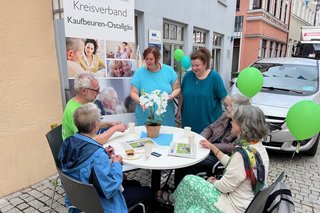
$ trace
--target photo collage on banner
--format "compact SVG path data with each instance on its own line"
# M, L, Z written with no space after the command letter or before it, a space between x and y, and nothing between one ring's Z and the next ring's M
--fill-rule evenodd
M100 86L100 93L97 98L100 106L103 106L104 115L108 115L129 113L133 113L135 109L134 103L130 97L130 81L134 73L137 68L137 64L135 59L136 47L134 35L134 9L133 0L119 1L110 1L102 0L93 2L89 0L81 0L77 1L64 1L65 25L67 53L67 62L70 91L74 95L72 91L74 81L74 77L77 73L86 71L94 73L98 78Z

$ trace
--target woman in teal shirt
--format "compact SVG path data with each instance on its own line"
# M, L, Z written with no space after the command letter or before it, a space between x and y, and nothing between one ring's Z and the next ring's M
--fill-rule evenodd
M182 127L189 126L195 132L200 134L206 127L217 120L222 114L221 100L226 104L230 103L230 98L227 94L223 81L219 74L215 71L209 69L209 64L211 56L209 51L205 48L201 48L195 52L191 54L192 72L187 72L183 80L181 89L183 90L179 98L179 107L177 117L179 120L181 117Z
M175 126L175 111L174 104L172 99L179 95L180 91L180 87L177 75L173 69L169 66L164 64L160 64L160 50L156 47L149 47L143 52L143 57L145 61L146 66L143 66L138 69L131 80L131 90L130 95L133 100L137 103L136 107L135 114L137 121L137 125L144 125L146 122L150 113L148 109L146 109L144 105L140 105L140 97L143 91L149 93L155 90L161 90L161 92L167 92L169 95L169 99L166 111L163 115L162 120L162 125Z

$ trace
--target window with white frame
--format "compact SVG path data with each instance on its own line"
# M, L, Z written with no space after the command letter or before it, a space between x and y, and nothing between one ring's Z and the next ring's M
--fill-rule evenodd
M174 22L164 20L163 25L163 63L171 66L175 69L173 70L179 71L180 67L180 63L176 62L174 59L174 51L177 49L183 49L184 39L184 33L185 27L181 24Z
M205 47L206 43L207 32L205 30L197 29L195 28L193 31L193 51L199 49L201 47Z
M234 31L237 32L242 32L243 30L243 16L236 16L235 19L235 27Z
M218 72L220 71L221 56L221 52L222 46L223 35L214 33L213 35L213 39L212 56L212 69Z

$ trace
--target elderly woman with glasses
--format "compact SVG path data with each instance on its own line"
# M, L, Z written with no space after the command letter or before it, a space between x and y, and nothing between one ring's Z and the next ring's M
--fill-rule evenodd
M213 144L206 140L200 141L202 146L211 150L214 154L226 168L222 178L219 180L214 177L209 177L206 181L200 177L192 175L187 175L181 182L173 194L166 194L168 202L174 202L175 213L190 212L219 213L223 212L228 213L243 213L246 209L256 194L266 185L269 165L269 159L266 150L260 140L267 135L269 130L262 110L256 107L249 105L240 105L235 108L232 117L232 127L231 132L237 136L236 145L231 156L229 156L221 151Z

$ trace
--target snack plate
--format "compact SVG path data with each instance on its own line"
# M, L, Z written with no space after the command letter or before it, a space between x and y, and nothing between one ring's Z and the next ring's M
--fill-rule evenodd
M143 155L140 153L135 153L134 155L130 155L124 154L123 157L122 155L123 159L130 160L134 160L139 158Z

